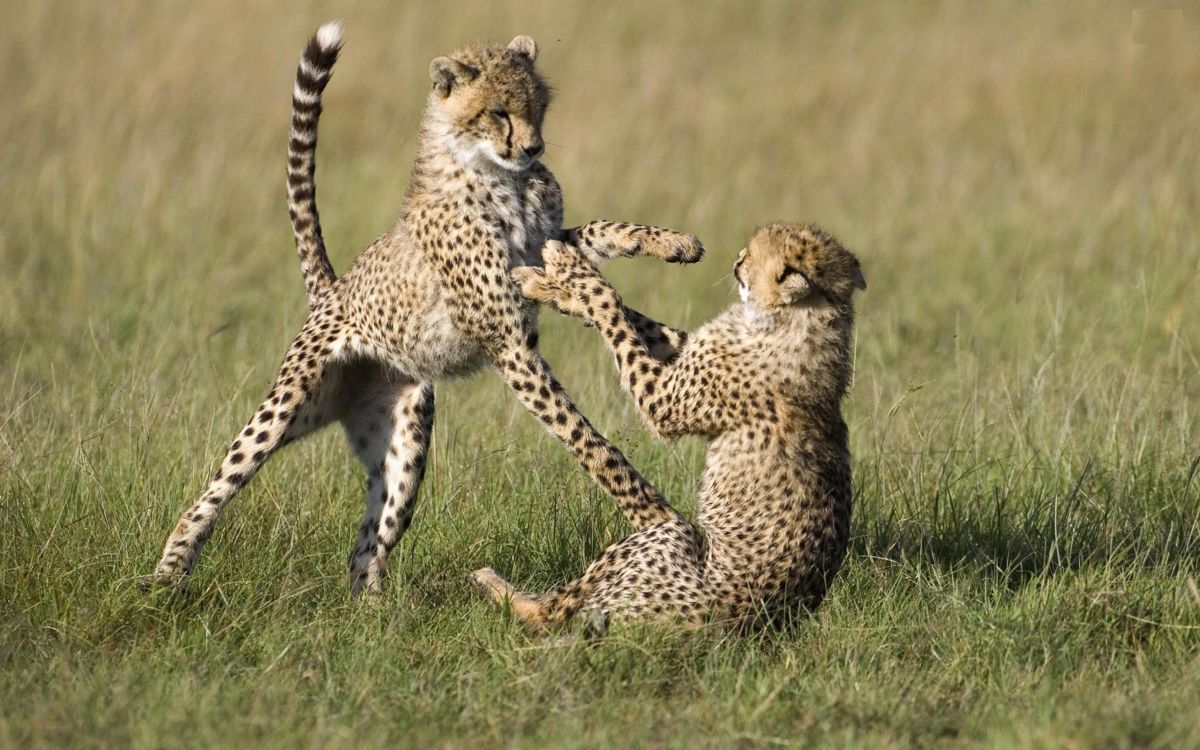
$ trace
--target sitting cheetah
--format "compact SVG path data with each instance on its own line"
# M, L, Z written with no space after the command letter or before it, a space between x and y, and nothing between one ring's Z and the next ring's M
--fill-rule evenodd
M425 464L434 416L434 380L474 372L489 362L523 403L632 517L648 524L677 517L665 500L577 410L537 351L536 305L524 301L508 273L513 265L539 264L542 243L558 237L576 244L592 259L646 254L677 262L695 262L704 251L695 237L652 227L598 221L567 230L562 227L562 195L554 176L541 163L543 117L551 96L535 65L537 46L528 36L518 36L506 47L473 44L430 63L431 89L422 122L419 148L401 215L393 228L362 252L344 276L336 278L324 247L315 200L315 150L322 95L341 46L341 25L333 22L318 29L301 57L295 81L287 174L290 213L311 309L307 322L287 352L273 388L232 445L208 487L183 515L170 535L155 573L144 585L179 583L193 568L221 510L278 448L338 420L368 473L365 513L349 563L352 592L379 591L390 551L409 525Z
M739 256L733 269L743 300L692 335L656 323L628 308L587 259L573 248L551 241L544 250L545 269L514 268L527 298L547 303L598 328L614 354L622 381L651 430L666 439L694 433L711 439L700 497L699 529L678 516L652 524L637 524L635 534L609 547L580 578L556 592L540 596L520 593L491 569L476 570L472 579L493 602L508 603L515 615L536 628L561 622L582 610L607 622L607 616L671 616L691 625L711 618L748 626L795 608L811 610L819 605L845 554L851 511L851 470L846 426L839 410L851 376L852 291L866 287L857 259L817 226L776 225L759 230Z

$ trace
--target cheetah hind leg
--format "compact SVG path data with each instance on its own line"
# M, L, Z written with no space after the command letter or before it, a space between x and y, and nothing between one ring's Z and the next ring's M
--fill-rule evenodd
M410 525L425 468L434 418L434 392L432 382L400 382L384 368L371 365L365 377L358 377L353 385L359 397L342 420L352 447L368 472L366 506L356 545L348 559L352 596L365 595L368 602L382 593L382 582L387 570L389 555Z
M184 512L167 540L155 573L138 580L143 591L159 586L173 587L183 583L196 564L202 547L211 534L221 512L237 492L243 488L277 449L320 428L330 421L332 407L327 398L336 388L336 376L332 377L334 353L348 334L327 311L313 314L286 354L274 387L233 443L204 493Z
M508 607L513 615L536 629L545 625L544 606L538 597L520 592L492 568L481 568L471 574L470 579L479 592L498 607Z
M559 624L574 615L580 623L579 636L588 639L600 638L607 634L609 626L609 614L600 608L579 609L579 604L583 598L583 592L579 582L567 587L569 591L562 591L539 596L520 592L492 568L481 568L471 574L470 579L478 591L498 607L507 607L511 613L535 631ZM577 636L567 636L559 642L570 642L577 640Z

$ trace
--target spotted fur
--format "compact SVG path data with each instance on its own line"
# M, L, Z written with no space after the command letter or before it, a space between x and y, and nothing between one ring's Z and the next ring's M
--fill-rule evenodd
M410 523L425 466L434 415L434 381L493 366L522 402L621 506L634 526L643 527L678 517L663 498L577 410L537 351L536 306L524 301L509 275L512 266L539 263L543 242L573 236L592 260L640 253L685 263L699 259L703 249L694 237L662 229L601 221L567 230L562 227L562 195L554 176L540 162L543 120L550 92L535 68L536 44L520 35L506 47L471 45L430 63L432 86L422 123L419 148L402 214L392 229L363 251L343 277L335 278L321 240L312 180L319 99L341 43L329 24L318 31L304 52L297 78L289 156L289 202L312 309L302 331L288 351L273 389L232 445L207 489L179 520L147 585L177 583L192 570L221 510L278 448L332 422L340 422L368 474L366 509L349 565L352 591L379 591L389 554Z
M791 611L813 609L820 604L845 555L853 496L847 430L840 409L851 375L852 291L866 286L856 259L828 234L813 226L772 225L758 232L739 257L734 273L746 298L690 336L645 318L627 307L587 259L571 247L551 241L544 252L545 269L514 269L527 298L552 305L597 327L614 354L621 380L650 428L667 439L694 433L710 440L700 497L698 526L677 516L637 529L633 535L609 547L580 578L556 592L539 596L518 592L492 569L477 570L473 580L495 603L506 602L517 616L537 628L562 622L582 610L623 617L666 616L693 624L712 618L747 625Z
M288 206L310 308L316 308L324 296L328 294L336 277L325 248L316 201L315 173L316 165L315 158L318 120L321 113L321 97L327 85L342 44L342 28L339 22L331 22L318 29L303 52L297 69L292 100L292 121L289 135L287 168Z

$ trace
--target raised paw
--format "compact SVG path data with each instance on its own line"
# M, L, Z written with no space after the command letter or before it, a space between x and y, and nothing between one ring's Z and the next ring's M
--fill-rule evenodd
M596 220L575 228L566 230L565 237L576 246L593 262L598 263L609 258L620 257L653 256L674 263L694 263L701 259L705 248L695 236L660 227L602 220Z
M586 312L585 306L574 290L572 278L565 267L553 264L551 255L555 261L560 258L551 251L544 251L547 265L544 269L524 266L513 268L510 273L525 298L542 304L549 305L568 316L583 317Z
M642 253L658 257L670 263L696 263L704 256L704 247L698 238L694 235L656 228L645 235L641 237Z
M530 266L518 266L511 269L510 273L511 277L521 291L522 296L529 300L543 304L553 304L557 299L559 291L549 278L543 269Z
M545 243L542 253L545 275L561 286L567 287L589 281L603 280L595 264L590 260L575 246L555 240L550 240Z

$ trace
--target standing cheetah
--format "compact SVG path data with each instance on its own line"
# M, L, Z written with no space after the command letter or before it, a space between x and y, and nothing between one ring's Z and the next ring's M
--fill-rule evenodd
M363 251L343 277L336 278L324 247L315 200L315 150L321 98L341 46L341 25L333 22L318 29L300 58L294 90L287 174L290 212L311 310L308 319L287 352L274 387L235 440L206 490L183 514L168 539L155 573L144 584L176 584L193 568L221 510L278 448L338 420L368 474L365 513L349 563L352 593L378 592L390 552L410 523L425 464L434 416L434 380L475 372L489 362L523 403L640 526L677 517L665 500L577 410L537 351L536 305L524 301L508 273L513 266L539 263L544 241L559 238L578 244L592 260L647 253L674 262L695 262L704 250L693 236L650 227L599 221L563 230L561 188L538 159L544 149L541 128L550 92L533 65L538 51L531 38L519 35L506 47L473 44L430 63L432 87L421 125L420 143L402 213L393 228Z
M852 291L866 287L857 259L828 234L813 226L776 225L759 230L739 256L734 269L743 300L692 335L656 323L628 308L587 259L572 248L551 241L544 251L545 269L513 269L528 298L547 303L598 328L614 354L622 381L649 427L663 438L698 433L711 439L699 502L699 529L677 516L638 529L633 535L609 547L580 578L556 592L540 596L519 593L492 569L477 570L472 578L487 596L536 628L561 622L581 610L600 614L672 616L692 625L710 617L745 625L798 608L811 610L819 605L845 554L851 511L851 470L846 426L839 410L851 376Z

